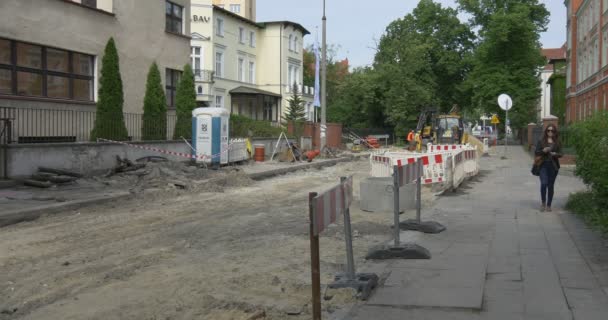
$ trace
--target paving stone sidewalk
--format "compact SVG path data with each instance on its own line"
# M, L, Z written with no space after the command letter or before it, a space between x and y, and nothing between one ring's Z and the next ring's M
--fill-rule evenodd
M456 192L442 195L432 208L423 208L423 220L436 220L447 226L447 231L436 235L428 235L407 231L402 233L403 242L415 242L429 249L433 256L431 260L409 260L369 263L367 268L384 276L384 282L370 300L353 308L345 318L354 320L375 319L488 319L608 320L608 241L595 232L587 228L581 220L563 209L569 193L584 189L584 185L575 177L563 170L557 180L553 212L539 212L539 180L530 174L531 159L521 146L509 146L507 159L501 160L502 148L498 149L499 155L481 159L481 174L467 183Z

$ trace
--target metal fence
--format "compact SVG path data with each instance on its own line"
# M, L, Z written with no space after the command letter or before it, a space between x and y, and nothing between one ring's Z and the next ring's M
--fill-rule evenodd
M0 107L0 129L2 133L1 138L5 144L18 143L50 143L73 142L85 142L90 141L91 133L94 127L96 118L96 111L69 110L51 109L23 108ZM128 132L128 139L132 141L142 140L143 114L129 113L124 113L124 123ZM177 118L176 115L169 114L166 120L166 139L171 141ZM154 125L163 126L160 122Z

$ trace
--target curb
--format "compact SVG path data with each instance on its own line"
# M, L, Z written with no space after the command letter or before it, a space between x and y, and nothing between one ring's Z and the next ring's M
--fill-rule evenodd
M320 162L313 162L299 165L292 167L281 168L272 170L255 173L248 174L249 178L258 181L281 175L303 170L314 168L321 168L336 165L337 163L346 162L352 161L361 157L362 156L354 156L350 157L344 157L335 159L327 160Z
M44 214L49 214L81 208L87 206L98 204L101 204L131 197L133 195L127 191L115 194L86 199L70 201L63 203L41 206L27 209L17 210L0 215L0 228L21 222L35 220Z
M71 210L93 205L116 201L133 197L133 194L126 192L115 193L115 194L79 200L70 201L66 202L7 212L0 215L0 228L15 224L22 222L35 220L45 214L51 214ZM253 180L260 181L268 178L293 172L313 168L321 168L336 165L337 163L353 161L364 156L355 155L357 156L345 157L318 162L307 163L291 167L277 169L255 173L247 175Z

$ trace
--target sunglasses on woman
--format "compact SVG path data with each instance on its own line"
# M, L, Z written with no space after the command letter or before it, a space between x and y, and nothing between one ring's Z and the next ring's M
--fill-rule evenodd
M547 129L549 130L545 130L548 132L556 132L552 129Z

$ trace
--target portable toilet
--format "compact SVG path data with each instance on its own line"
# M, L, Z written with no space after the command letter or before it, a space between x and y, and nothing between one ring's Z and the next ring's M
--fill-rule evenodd
M204 162L208 164L228 164L229 122L230 114L225 108L197 108L192 111L192 140L193 152L196 156L196 163ZM204 159L200 157L204 155Z

